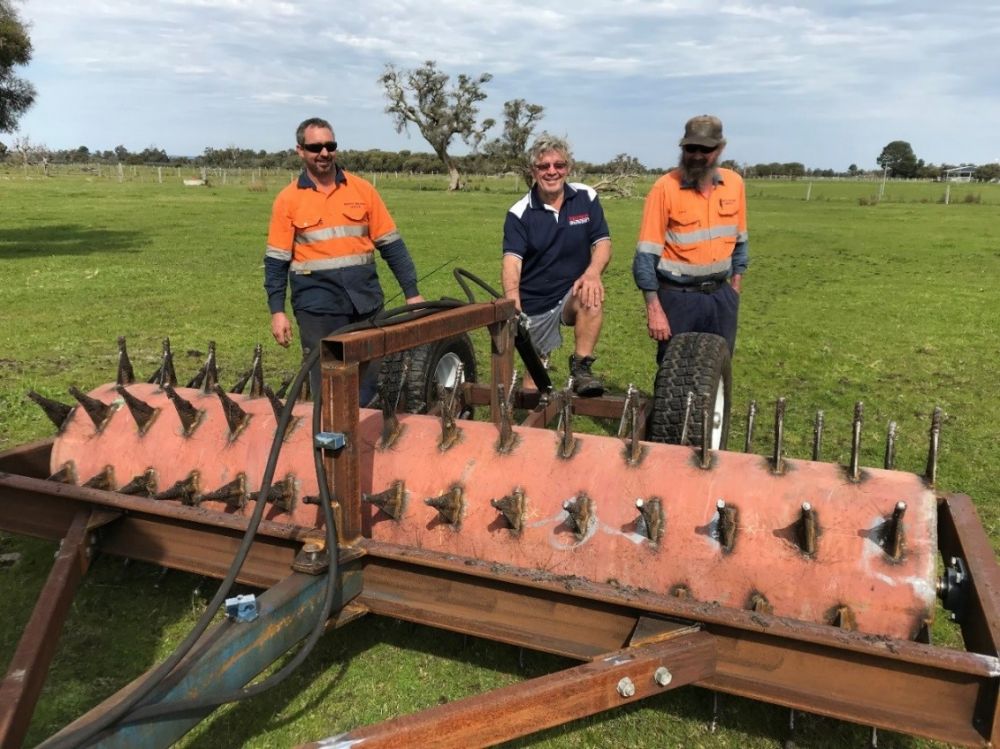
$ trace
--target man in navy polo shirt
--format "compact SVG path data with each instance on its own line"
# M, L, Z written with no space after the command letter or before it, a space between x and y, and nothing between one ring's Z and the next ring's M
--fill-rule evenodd
M572 166L570 147L564 139L542 132L529 151L535 183L531 190L508 211L504 226L502 280L505 297L514 301L517 309L527 315L530 321L529 333L536 350L546 363L551 352L562 344L560 324L574 327L575 346L569 362L574 392L582 396L600 396L604 386L591 370L603 319L604 288L601 277L611 258L610 234L596 191L582 183L567 183L566 177Z

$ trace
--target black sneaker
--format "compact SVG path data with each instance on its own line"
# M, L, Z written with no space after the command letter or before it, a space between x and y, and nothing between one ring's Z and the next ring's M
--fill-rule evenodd
M596 397L602 395L604 391L604 386L600 379L592 373L591 367L596 358L591 356L579 357L574 354L569 357L570 374L573 380L573 390L576 395L583 397Z

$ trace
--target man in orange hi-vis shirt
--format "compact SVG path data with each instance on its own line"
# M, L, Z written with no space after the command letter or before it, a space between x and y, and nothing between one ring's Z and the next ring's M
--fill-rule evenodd
M691 118L686 124L678 167L658 179L647 196L633 266L633 278L644 296L649 336L658 342L657 363L662 360L670 336L684 332L702 332L720 335L727 341L730 351L734 351L742 280L749 262L745 191L742 178L734 171L717 166L726 143L720 119L709 114Z
M383 306L384 298L375 267L375 250L383 257L401 288L408 304L424 300L417 290L417 275L412 259L381 197L370 183L338 166L335 157L338 148L331 125L321 118L310 118L301 123L296 132L296 150L304 166L300 176L280 192L273 203L264 262L264 283L271 315L271 332L277 343L287 348L292 339L292 325L285 311L286 288L291 285L291 300L303 350L313 350L324 337L343 326L372 318ZM364 406L374 397L377 366L368 366L362 374L360 401ZM313 393L319 393L319 366L312 371Z

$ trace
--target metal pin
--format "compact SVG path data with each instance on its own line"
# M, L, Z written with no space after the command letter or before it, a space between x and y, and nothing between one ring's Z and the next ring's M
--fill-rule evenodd
M187 385L188 388L200 388L204 394L208 394L212 392L213 387L218 383L218 373L216 359L216 345L215 341L208 341L208 353L205 362L198 372Z
M311 385L311 377L306 377L303 381L298 397L298 402L312 402ZM303 362L307 359L311 351L309 348L303 348Z
M895 463L896 447L897 429L897 425L895 421L891 421L888 423L884 461L884 468L888 470L893 470Z
M772 458L772 469L775 474L781 474L784 472L783 449L783 442L784 420L786 405L786 401L784 397L779 397L776 402L775 407L774 442L774 446Z
M255 347L249 382L250 386L249 398L258 398L263 395L264 379L262 364L262 344L258 343Z
M129 482L117 490L119 494L134 495L143 495L151 497L155 495L157 491L157 474L154 468L149 468L142 473L137 475Z
M126 340L124 336L118 336L117 341L119 354L118 359L118 364L116 376L116 385L123 386L135 383L135 377L134 370L128 355L126 345Z
M773 607L762 593L758 592L754 592L751 597L749 609L757 613L773 614Z
M167 385L173 386L177 384L177 381L170 344L169 338L163 338L163 351L160 365L147 382L158 384L161 388Z
M637 523L638 530L655 544L660 544L665 528L665 516L662 506L662 500L656 497L651 497L646 500L638 498L635 504L640 513L640 517Z
M812 458L813 461L820 461L824 423L824 412L821 410L817 410L814 423L813 437Z
M402 430L396 411L399 399L405 386L406 372L409 362L409 357L404 354L402 366L402 374L397 382L387 377L382 379L378 384L379 400L381 407L383 422L380 448L389 449L398 439L401 434ZM396 389L395 398L390 398L393 388Z
M296 479L294 473L288 473L283 480L272 483L267 495L265 501L286 512L291 513L294 509L296 501L297 495Z
M172 385L168 384L164 384L162 388L175 407L182 426L183 432L185 436L189 436L199 424L204 412L198 409L191 403L178 394Z
M744 453L751 453L752 440L757 410L757 405L755 400L751 400L748 409L746 435L744 446Z
M797 528L800 547L804 553L811 555L815 553L816 549L816 538L817 532L815 512L809 502L803 502L801 506L801 513L799 522Z
M852 481L856 481L860 480L860 474L859 459L860 453L861 433L863 421L863 403L859 401L855 404L852 428L852 438L851 453L849 469L849 475Z
M41 407L45 414L56 427L61 430L66 423L74 407L46 397L41 395L32 389L27 393L27 397Z
M559 433L560 433L557 452L557 456L567 460L573 456L577 448L578 440L574 435L572 428L572 397L571 390L567 389L561 393Z
M294 375L289 375L280 382L279 388L276 393L277 397L282 399L286 396L287 390L294 378Z
M932 486L936 486L937 482L937 468L939 448L940 435L942 423L942 409L939 407L935 407L932 417L929 438L929 449L925 473L925 479Z
M684 445L689 444L689 426L694 404L694 393L689 391L686 396L685 403L685 407L679 444Z
M66 461L56 472L48 476L47 480L60 483L73 484L77 484L77 476L74 461Z
M103 469L92 477L82 485L83 487L104 490L114 490L115 484L114 469L112 465L106 465Z
M252 370L248 370L243 373L229 390L229 394L243 394L247 384L251 378Z
M716 503L718 514L718 539L720 544L726 552L732 551L735 541L737 527L738 511L735 506L729 505L721 498Z
M70 386L69 391L84 409L92 421L97 430L101 431L114 410L114 407L84 393L74 386Z
M573 528L579 540L585 537L591 525L596 519L594 515L594 504L592 499L584 493L580 493L576 498L564 501L563 508L567 513L567 521Z
M711 452L713 409L707 402L703 407L702 411L701 428L700 465L701 469L709 469L711 466Z
M153 499L159 500L176 499L180 499L184 505L197 505L200 500L200 472L194 469L187 477L176 482L170 487L163 491L153 495Z
M199 501L205 501L205 500L225 502L229 507L240 508L244 507L249 497L247 486L246 474L240 471L234 479L213 492L205 493L199 497Z
M123 399L125 404L136 423L140 434L144 434L147 430L158 413L160 409L155 408L128 392L125 386L121 385L117 385L116 390Z
M447 492L439 496L425 499L425 504L436 509L441 519L445 522L456 527L460 525L462 514L464 507L463 488L459 485L455 485Z
M461 431L457 424L456 418L457 412L457 398L453 396L457 388L448 388L436 383L435 388L440 400L441 408L440 422L441 426L441 436L438 446L441 451L446 451L458 441Z
M513 449L516 443L516 436L512 427L512 413L513 409L511 397L513 393L514 378L512 378L511 388L505 393L505 389L502 383L497 383L497 391L499 411L499 436L496 446L497 452L501 454L509 454Z
M501 513L514 533L518 534L522 531L525 512L525 499L523 490L519 488L515 488L512 493L499 499L491 499L490 504Z
M218 397L221 403L230 431L230 440L235 439L250 420L250 414L243 409L234 400L230 398L220 386L217 384L213 386L213 391Z
M362 500L375 506L394 520L398 520L402 515L405 508L405 484L403 480L395 480L389 488L382 492L375 494L362 494Z
M895 560L899 560L902 555L904 543L904 533L903 520L907 507L906 501L899 501L895 506L892 514L885 522L882 542L886 553Z
M842 605L835 608L832 625L842 629L854 631L857 627L856 618L850 606Z

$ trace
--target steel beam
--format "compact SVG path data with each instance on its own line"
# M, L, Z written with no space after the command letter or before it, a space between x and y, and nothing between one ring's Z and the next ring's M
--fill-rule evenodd
M610 652L591 662L538 678L304 745L302 749L331 749L363 746L367 749L394 749L400 747L434 746L440 749L463 749L493 745L652 696L709 677L715 668L714 639L705 633L696 631L666 641Z
M81 506L75 515L66 535L62 540L52 568L10 663L7 674L0 686L0 746L9 749L21 746L28 729L33 712L58 645L58 640L76 591L88 568L92 557L91 538L91 511Z

